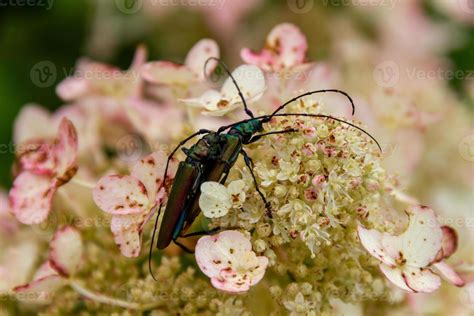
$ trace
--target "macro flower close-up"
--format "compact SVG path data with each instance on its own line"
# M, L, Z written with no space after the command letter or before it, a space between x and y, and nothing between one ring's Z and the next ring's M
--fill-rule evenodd
M474 5L468 0L346 1L251 0L181 1L28 1L13 0L1 2L0 63L0 315L292 315L352 316L442 315L465 316L474 315L474 115Z

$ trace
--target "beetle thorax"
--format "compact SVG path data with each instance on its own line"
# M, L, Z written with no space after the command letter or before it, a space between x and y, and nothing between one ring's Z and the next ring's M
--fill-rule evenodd
M222 136L216 133L211 133L206 135L195 144L185 151L188 157L192 159L197 161L201 161L205 159L214 157L220 153L222 146L223 141Z
M247 143L251 138L252 136L258 132L264 131L263 130L263 129L261 121L257 119L253 119L246 122L239 124L235 126L230 129L228 134L234 135L239 137L241 139L243 143Z

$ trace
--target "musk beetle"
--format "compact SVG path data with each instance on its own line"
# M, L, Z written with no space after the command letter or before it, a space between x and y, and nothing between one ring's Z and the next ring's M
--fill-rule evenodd
M203 136L196 143L189 148L182 148L187 158L180 162L171 188L159 231L156 245L158 249L165 249L172 241L185 250L189 251L176 239L205 234L200 232L185 234L201 211L198 204L201 184L207 181L225 182L230 170L240 155L242 155L253 179L256 189L264 204L267 212L267 216L272 217L271 205L260 190L255 176L253 172L253 161L245 151L244 146L257 141L264 136L296 132L295 128L278 131L264 132L263 124L270 122L272 118L295 116L331 119L350 126L362 132L371 138L381 151L381 147L375 138L363 129L353 124L329 115L302 113L279 113L288 105L304 97L320 93L336 93L344 95L350 102L353 115L355 110L353 99L345 92L337 89L329 89L317 90L304 93L286 102L277 108L272 114L255 117L248 107L245 99L236 81L227 67L222 61L216 58L210 58L207 62L214 60L220 64L232 81L241 99L245 112L250 118L229 125L220 127L217 131L202 129L181 141L173 150L169 156L166 165L164 175L166 176L170 161L179 149L194 137ZM160 203L156 218L150 246L149 263L150 272L154 278L151 268L151 254L153 250L155 237L162 207Z

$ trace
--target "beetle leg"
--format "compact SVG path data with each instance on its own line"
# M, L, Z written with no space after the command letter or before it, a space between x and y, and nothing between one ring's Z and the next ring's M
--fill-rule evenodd
M298 129L286 129L288 130L274 131L270 132L253 136L247 144L250 144L255 142L261 139L262 137L270 135L281 134L289 133L298 131L296 130Z
M208 231L200 231L191 233L181 236L181 238L186 238L195 236L210 235L214 234L215 233L221 229L218 227Z
M253 171L254 165L253 161L244 150L241 150L241 154L243 155L245 163L249 170L253 179L256 189L260 196L267 210L267 216L271 217L272 219L272 214L271 205L266 199L260 189L254 173Z
M183 250L188 253L190 254L194 254L194 251L188 248L184 245L176 240L173 240L173 242Z

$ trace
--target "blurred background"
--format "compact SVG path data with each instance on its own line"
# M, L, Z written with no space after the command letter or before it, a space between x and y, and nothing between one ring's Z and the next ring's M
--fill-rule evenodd
M376 50L391 50L390 43L394 45L393 54L397 56L404 53L423 62L434 57L443 64L443 69L450 69L452 73L443 72L436 75L449 82L450 90L461 100L460 106L468 108L469 116L473 113L474 65L474 1L441 0L437 1L387 0L366 1L360 0L252 0L90 0L61 1L47 0L0 0L0 145L0 186L7 188L11 185L11 167L14 155L12 133L15 117L25 104L37 103L53 111L63 104L55 92L55 86L65 77L73 74L76 61L84 56L124 68L129 66L136 46L142 42L148 47L151 60L167 60L182 62L191 46L201 38L208 37L218 40L224 61L233 66L242 62L239 56L240 47L261 48L267 33L278 23L291 22L300 27L309 40L309 60L328 61L334 64L344 64L341 60L363 52L367 42ZM348 39L361 44L345 48Z

